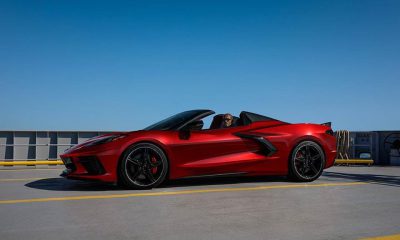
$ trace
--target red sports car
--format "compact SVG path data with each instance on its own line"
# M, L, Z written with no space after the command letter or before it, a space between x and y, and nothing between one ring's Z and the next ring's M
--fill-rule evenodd
M154 124L142 130L130 132L119 132L95 137L66 151L61 157L67 169L62 174L65 178L121 183L130 188L141 189L155 187L167 179L172 179L207 176L242 175L286 175L297 181L312 181L318 178L324 169L333 166L336 154L336 140L329 124L291 124L258 114L242 111L239 117L231 116L233 123L229 128L224 123L224 114L219 114L214 116L209 128L203 129L203 119L216 112L209 110L190 110L175 115Z

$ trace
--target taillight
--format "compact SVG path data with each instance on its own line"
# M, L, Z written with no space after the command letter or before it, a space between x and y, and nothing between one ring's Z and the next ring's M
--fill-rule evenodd
M330 129L325 132L325 133L329 135L334 136L334 133L332 129Z

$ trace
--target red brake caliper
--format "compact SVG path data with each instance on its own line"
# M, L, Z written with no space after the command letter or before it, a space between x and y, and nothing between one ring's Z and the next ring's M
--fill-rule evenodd
M297 152L296 158L302 158L303 156L304 155L300 152Z
M152 156L151 159L152 164L153 163L157 163L157 160L155 156ZM155 174L157 173L157 167L153 167L152 169L152 173Z

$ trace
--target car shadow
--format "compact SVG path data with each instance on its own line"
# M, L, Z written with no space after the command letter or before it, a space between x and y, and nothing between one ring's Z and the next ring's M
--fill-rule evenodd
M85 181L73 180L62 178L45 178L47 179L42 179L30 182L24 185L27 187L36 189L56 191L107 191L122 190L124 189L116 185L101 182Z
M283 182L292 182L285 177L279 176L256 176L252 177L244 176L229 177L198 178L170 180L157 187L156 189L177 188L196 186L232 185L246 183L260 183ZM71 180L63 178L48 178L30 182L24 185L27 187L36 189L56 191L113 191L130 190L113 184L109 184L101 182L91 182L87 181ZM347 181L356 181L382 185L400 187L400 176L369 174L357 174L334 172L324 172L320 179L320 180L334 182L346 180Z
M371 174L354 174L350 173L330 172L324 172L322 176L324 179L331 180L349 180L363 182L368 182L368 183L381 185L390 186L400 187L400 176L385 175Z
M112 191L131 190L126 188L121 187L115 184L109 184L100 182L73 180L62 178L47 178L30 182L24 185L27 187L36 189L56 191ZM205 178L180 179L178 180L169 180L164 183L155 189L175 188L195 186L229 185L245 183L275 182L286 182L288 181L286 177L274 176L261 176L254 177L241 176L237 177L227 177Z
M167 188L171 187L175 188L193 186L202 186L223 185L229 185L245 183L259 183L263 182L267 183L272 182L288 182L287 177L279 176L239 176L233 177L215 177L195 178L191 178L174 180L170 180L158 187L159 188Z

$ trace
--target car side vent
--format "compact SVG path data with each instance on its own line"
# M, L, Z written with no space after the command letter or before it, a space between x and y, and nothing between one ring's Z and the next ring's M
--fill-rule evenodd
M269 141L262 136L254 134L242 133L235 133L236 136L243 138L251 139L259 143L261 148L260 151L260 153L266 155L266 156L270 156L276 152L277 150Z
M66 168L67 169L71 171L71 172L76 171L76 167L71 158L62 158L62 160Z

